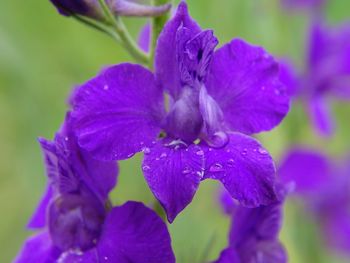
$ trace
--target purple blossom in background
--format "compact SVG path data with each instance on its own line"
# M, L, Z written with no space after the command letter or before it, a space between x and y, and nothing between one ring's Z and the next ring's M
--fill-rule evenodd
M303 101L309 114L311 121L321 135L330 136L334 131L333 119L330 110L330 101L334 99L350 101L350 26L348 25L336 28L329 28L318 22L314 22L311 28L307 61L305 73L297 77L290 65L285 65L282 71L281 80L290 90L296 97ZM294 74L294 80L292 79Z
M38 233L26 241L21 251L14 261L18 263L83 262L126 262L176 262L171 247L171 240L165 224L152 210L137 202L128 202L121 206L112 208L108 198L108 194L116 184L117 168L115 162L103 162L92 159L87 152L79 148L71 129L71 120L68 116L62 129L56 136L53 142L43 139L39 139L44 154L49 184L47 192L29 224L30 228L39 229Z
M214 262L217 263L287 263L287 255L285 249L278 239L278 235L281 228L283 207L284 200L286 193L286 189L280 189L281 201L276 202L266 206L262 206L255 208L247 208L237 205L227 193L226 191L222 193L221 199L224 210L230 216L232 221L229 236L229 244L227 248L222 251L219 259Z
M295 185L295 194L301 197L306 204L307 211L312 211L315 218L320 224L324 234L325 239L332 247L349 254L350 248L350 171L349 158L336 162L325 155L315 150L300 148L295 148L288 152L281 163L279 170L279 174L282 181L289 183L293 182Z
M320 9L325 5L326 1L327 0L282 0L283 6L289 9Z
M235 199L239 200L243 205L253 207L274 202L276 198L274 190L275 169L272 159L266 150L253 138L245 135L269 130L279 124L289 110L289 99L278 79L278 64L261 48L252 46L241 40L234 40L215 51L218 42L211 30L201 30L195 21L189 16L186 3L181 2L176 14L166 25L159 38L156 53L154 74L141 66L126 63L108 68L74 92L72 99L75 130L80 146L88 151L96 158L107 161L130 158L137 152L143 151L145 155L142 167L147 182L153 193L165 209L170 223L190 203L201 181L209 178L219 180ZM169 106L167 111L164 101L164 91L168 96Z

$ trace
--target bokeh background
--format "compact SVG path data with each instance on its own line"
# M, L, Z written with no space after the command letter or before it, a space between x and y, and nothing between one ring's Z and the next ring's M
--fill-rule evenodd
M11 262L24 240L31 233L24 228L43 191L46 181L41 153L36 139L39 135L51 139L63 120L67 107L65 101L74 85L81 83L94 76L103 66L132 60L123 49L107 36L86 27L73 20L58 15L55 9L48 0L15 1L11 0L1 0L0 5L0 218L0 241L1 247L0 262ZM306 12L300 11L292 12L283 10L279 0L187 0L192 16L205 28L213 28L222 45L234 37L241 37L254 44L263 46L270 52L279 57L289 57L300 67L304 65L305 42L310 18ZM221 212L216 199L217 184L211 180L203 183L192 204L169 226L177 259L181 263L198 263L204 258L215 259L226 243L229 221ZM324 150L332 155L340 155L350 150L350 106L343 103L335 105L334 109L337 123L337 131L334 137L325 140L315 135L301 107L297 105L281 125L272 132L259 135L259 138L278 162L282 154L291 143L291 137L294 143L304 143ZM349 262L350 258L332 251L326 247L317 225L303 209L301 204L292 200L287 203L285 210L285 219L281 237L288 251L291 263L313 262L328 263ZM144 181L140 168L141 155L132 160L120 162L121 172L118 185L111 197L114 204L120 204L127 200L139 200L149 204L153 203L153 198ZM330 0L326 9L326 19L333 25L350 18L350 0ZM127 19L127 23L135 38L145 20Z

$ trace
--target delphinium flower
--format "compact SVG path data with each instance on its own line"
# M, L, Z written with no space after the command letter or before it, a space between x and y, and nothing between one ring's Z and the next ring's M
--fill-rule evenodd
M231 226L229 236L229 244L227 248L222 251L219 258L215 263L287 263L287 254L278 237L282 224L283 205L287 189L280 186L278 190L281 200L266 206L262 206L255 208L248 208L237 205L227 193L223 191L221 197L222 205L225 211L231 218Z
M306 110L309 114L311 121L320 135L328 136L333 134L334 130L333 120L330 110L330 104L331 100L350 100L350 27L345 25L340 27L334 28L327 27L321 22L315 21L311 27L310 33L309 46L305 72L298 75L291 72L295 70L290 71L290 76L294 74L294 83L293 94L304 103ZM287 85L290 84L290 80L283 75L280 80Z
M111 204L108 198L108 194L116 184L117 167L115 162L102 162L94 159L77 145L76 139L71 129L71 120L69 115L63 127L56 136L54 141L49 141L45 139L39 139L44 154L48 180L48 190L31 221L29 227L39 229L37 234L26 241L21 251L14 261L18 263L89 262L93 263L102 262L175 262L174 256L171 247L170 237L165 224L152 210L146 207L141 203L129 201L123 205L112 208Z
M147 182L154 195L165 209L170 222L190 203L201 181L209 178L219 180L235 199L239 200L242 205L253 207L274 202L276 198L274 190L275 168L271 157L258 141L248 135L271 129L280 123L289 110L289 100L283 85L278 81L279 67L272 57L260 47L251 46L242 40L236 39L215 51L218 41L211 30L202 30L196 22L189 16L186 3L181 2L175 15L165 26L156 44L155 74L139 65L125 63L107 68L97 76L75 90L72 97L74 125L79 145L97 158L105 161L126 159L143 150L145 156L142 167ZM166 93L168 103L163 102Z
M314 218L319 223L324 235L325 241L335 249L349 253L350 249L350 176L350 170L349 159L335 161L319 151L300 147L290 150L286 155L282 161L278 172L284 182L295 184L295 195L301 197L307 211L311 211Z

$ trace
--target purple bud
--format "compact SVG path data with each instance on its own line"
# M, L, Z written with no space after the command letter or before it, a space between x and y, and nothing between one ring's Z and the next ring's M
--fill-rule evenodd
M50 0L56 7L59 13L65 16L76 15L80 15L89 17L100 20L103 17L102 10L98 1L99 0Z
M150 17L159 16L169 11L171 7L171 4L166 4L159 6L154 6L144 5L125 0L106 0L106 1L108 5L111 9L114 14L122 16L131 16L146 17Z

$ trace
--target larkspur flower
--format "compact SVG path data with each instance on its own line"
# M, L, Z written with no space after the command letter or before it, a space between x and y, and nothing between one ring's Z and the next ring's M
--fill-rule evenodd
M126 262L175 262L170 242L170 236L164 223L152 210L137 202L128 202L121 206L112 208L108 198L108 194L116 184L117 168L115 162L103 162L92 159L85 151L79 148L71 129L70 118L68 117L62 129L56 136L53 142L43 139L39 139L44 154L49 182L48 191L31 221L29 227L39 229L39 233L27 240L21 251L14 261L18 263L83 262Z
M227 248L222 251L219 258L215 263L287 263L287 254L284 247L280 242L278 237L282 222L283 203L288 190L284 187L280 186L279 192L281 200L266 206L262 206L255 208L248 208L237 205L229 196L227 192L223 192L221 197L222 205L226 213L230 216L232 221L229 236L229 244Z
M330 101L335 99L340 100L350 100L350 27L346 25L338 28L328 28L320 22L313 22L310 32L309 48L306 66L306 72L297 76L294 69L290 67L284 67L284 73L281 77L281 81L290 87L291 78L294 78L292 87L292 93L305 104L306 110L309 114L311 121L320 135L328 136L333 134L334 130L334 125L330 110ZM285 73L289 70L289 75Z
M143 151L145 155L142 167L147 183L155 196L165 209L170 222L190 203L201 181L209 178L219 180L233 196L243 204L252 207L275 201L274 183L275 171L273 160L265 149L254 139L246 135L269 130L279 124L289 110L289 100L278 78L278 65L269 54L259 47L252 46L241 40L234 40L215 51L218 42L211 30L201 30L195 21L189 16L186 3L181 2L175 15L165 26L157 42L154 74L141 66L125 63L105 69L97 76L74 91L72 98L74 123L79 145L100 160L118 160L132 157L135 153ZM168 96L167 111L164 102L164 91Z
M318 151L301 147L296 147L288 152L283 159L278 172L284 183L295 183L295 195L302 198L307 211L311 212L323 231L325 240L332 247L337 250L349 253L350 247L350 212L349 208L350 200L350 172L349 157L337 162L326 155Z
M110 9L113 14L121 16L136 16L143 17L158 16L163 14L169 11L171 7L170 3L159 6L152 6L140 4L130 0L105 0L106 4ZM65 16L76 15L80 15L85 16L99 20L103 20L103 10L98 0L50 0L56 7L59 13Z

